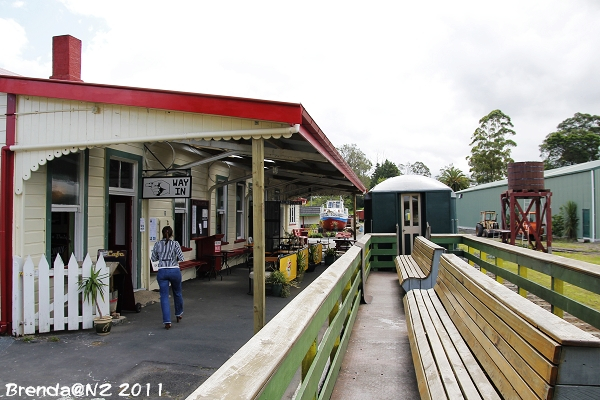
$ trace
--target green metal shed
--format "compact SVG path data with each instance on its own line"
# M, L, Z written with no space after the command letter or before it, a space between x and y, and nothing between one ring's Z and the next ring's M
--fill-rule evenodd
M544 171L544 187L552 192L552 214L558 214L562 205L569 201L574 201L577 205L579 219L578 232L578 237L595 241L600 240L598 229L600 222L600 160ZM508 180L502 180L477 186L457 192L457 200L456 210L460 228L473 230L480 217L480 211L487 210L501 211L500 195L508 189Z

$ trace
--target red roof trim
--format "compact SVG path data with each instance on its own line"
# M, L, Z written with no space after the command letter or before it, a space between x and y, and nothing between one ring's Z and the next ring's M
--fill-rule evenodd
M300 134L333 165L357 188L364 194L367 190L362 182L347 163L341 156L337 150L310 116L306 110L302 106L302 124L300 128Z
M162 109L260 120L301 125L300 134L362 192L366 192L366 188L304 108L301 104L193 93L86 83L82 82L43 79L15 76L0 75L0 92L34 96L129 106Z
M302 106L300 104L232 97L152 89L95 84L90 83L8 76L0 76L0 92L54 98L84 101L98 103L114 104L208 114L287 123L291 125L301 123Z

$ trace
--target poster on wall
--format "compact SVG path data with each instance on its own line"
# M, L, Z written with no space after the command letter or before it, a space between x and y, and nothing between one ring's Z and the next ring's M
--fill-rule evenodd
M208 226L209 224L209 202L206 200L200 200L192 199L191 202L192 211L191 232L191 238L200 237L204 237L208 236L209 232Z
M159 177L143 178L143 189L142 198L147 199L174 198L190 198L192 190L192 178L188 176L184 177Z

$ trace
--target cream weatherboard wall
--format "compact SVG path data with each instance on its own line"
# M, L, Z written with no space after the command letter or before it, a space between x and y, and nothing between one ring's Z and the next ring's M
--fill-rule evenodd
M137 137L144 140L147 144L153 143L153 138L175 135L196 132L208 132L288 127L284 124L254 120L135 107L66 100L31 96L17 96L17 146L46 145L49 150L20 150L16 152L14 248L14 254L25 257L30 254L36 264L46 251L47 183L47 162L58 156L72 152L82 152L88 146L87 203L87 248L82 250L96 260L97 250L106 246L107 164L107 148L143 158L142 169L151 169L146 165L148 156L143 143L133 143ZM210 234L215 233L215 190L209 190L215 184L217 175L226 177L230 180L249 175L248 171L218 161L210 164L203 164L191 168L193 183L192 198L210 201ZM139 231L139 217L144 218L148 229L149 218L155 218L173 225L174 217L173 200L142 200L133 225L134 235ZM155 287L149 264L149 253L154 243L149 241L149 233L147 228L136 245L140 250L140 287L150 289ZM227 190L227 238L230 244L224 248L241 247L243 243L235 244L236 236L236 184L229 184ZM174 165L183 165L198 160L198 156L179 148ZM244 239L248 238L248 185L244 187ZM84 145L102 140L126 141L132 139L128 144L89 146ZM6 94L1 94L0 101L1 116L6 114ZM55 149L57 144L63 145L69 143L81 143L76 147ZM164 155L170 150L166 147L157 146L159 155ZM6 124L0 124L2 142L5 138Z
M93 148L89 150L89 165L88 188L88 212L87 216L88 220L88 251L93 260L96 261L97 253L94 249L104 249L106 236L105 231L106 209L107 200L105 197L105 182L106 178L105 159L105 149L101 148Z

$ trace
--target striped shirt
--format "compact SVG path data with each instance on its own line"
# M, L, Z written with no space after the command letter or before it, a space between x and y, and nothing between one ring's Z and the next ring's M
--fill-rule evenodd
M158 268L179 268L179 261L184 261L184 257L179 243L173 240L163 239L157 242L156 242L153 248L151 256L151 261L159 261L159 265Z

